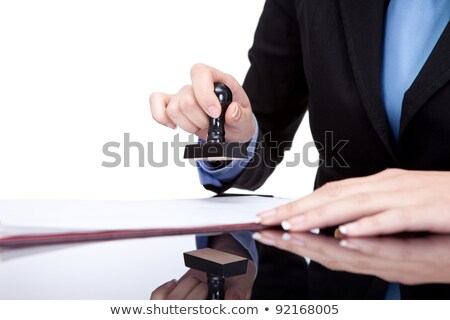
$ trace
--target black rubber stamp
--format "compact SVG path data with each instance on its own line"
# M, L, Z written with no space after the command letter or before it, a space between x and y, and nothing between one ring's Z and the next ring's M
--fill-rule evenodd
M207 140L204 144L198 144L186 145L184 153L184 159L204 160L213 161L222 161L240 159L246 159L248 155L247 152L248 143L228 142L225 141L225 114L228 107L232 101L232 92L226 85L219 83L215 83L214 87L214 91L221 105L221 115L217 118L210 118Z
M184 259L186 267L198 270L207 273L208 289L208 300L224 300L224 288L225 278L231 277L243 274L247 272L248 259L243 257L209 248L206 248L184 253Z

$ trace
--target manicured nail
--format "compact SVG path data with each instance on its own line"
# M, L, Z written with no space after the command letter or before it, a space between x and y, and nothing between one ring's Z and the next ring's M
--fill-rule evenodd
M348 232L353 232L357 227L356 223L350 223L345 225L339 226L339 229L340 233L346 235L350 233Z
M208 108L207 106L207 111L210 117L215 118L219 117L220 114L217 107L215 106L209 106Z
M255 232L254 234L253 232L252 238L255 240L259 240L263 237L262 236L259 232Z
M292 237L291 236L289 233L283 233L282 238L282 240L287 241L291 240Z
M276 215L276 211L275 209L271 209L271 210L264 211L257 215L262 219L269 219Z
M267 238L268 237L263 237L260 233L256 232L257 233L254 233L252 237L256 240L266 245L270 246L274 246L275 244L276 243L272 240Z
M289 222L287 221L283 221L281 224L282 228L287 231L291 229L293 224L297 226L301 224L302 224L305 219L303 215L301 215L293 218L291 218Z
M348 232L348 230L346 226L339 226L339 227L338 229L341 234L346 235Z
M257 216L255 217L253 222L257 224L261 223L261 217Z
M233 114L232 112L232 117L234 120L238 120L239 119L241 115L241 111L239 105L237 104L235 104Z
M347 240L341 240L339 244L340 246L351 249L358 249L359 247L355 244L351 242L350 242Z
M292 224L287 221L282 221L281 225L284 230L286 231L290 230L292 226L290 225Z

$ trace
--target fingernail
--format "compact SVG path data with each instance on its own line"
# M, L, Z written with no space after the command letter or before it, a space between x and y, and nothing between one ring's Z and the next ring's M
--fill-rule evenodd
M259 240L258 241L268 246L275 246L275 242L272 240L270 240L266 238L263 238Z
M231 115L234 120L238 120L239 119L241 115L241 111L239 105L237 104L235 104L234 110L232 114L233 115Z
M215 118L219 117L220 114L217 113L219 113L217 107L215 106L209 106L208 108L207 106L207 111L210 117Z
M268 237L264 237L258 232L257 232L252 235L253 239L258 241L266 245L270 246L274 246L275 244L276 243L272 240L267 238Z
M257 216L255 217L253 222L257 224L261 223L261 217Z
M287 241L291 240L292 237L291 236L289 233L283 233L282 238L282 240Z
M287 221L282 221L281 225L284 230L286 231L290 230L292 226L290 225L292 224Z
M348 230L346 226L339 226L339 227L338 229L340 233L346 235L348 232Z
M166 126L172 129L176 129L177 127L177 125L176 124L172 122L168 122Z
M339 226L339 229L340 233L346 235L353 231L356 227L357 227L355 223L350 223L345 225Z
M174 287L177 283L178 282L174 279L173 279L169 281L164 284L165 287L170 288Z
M252 238L255 240L259 240L263 237L262 236L259 232L255 232L254 234L253 232Z
M291 229L292 227L292 225L296 225L296 226L300 224L304 221L304 217L305 216L301 215L293 218L291 218L289 222L287 221L283 221L281 224L282 228L287 231Z
M276 215L276 211L275 209L271 209L271 210L264 211L257 215L262 219L267 219L271 218Z
M340 246L351 249L358 249L359 247L355 244L351 242L350 242L347 240L341 240L339 243Z

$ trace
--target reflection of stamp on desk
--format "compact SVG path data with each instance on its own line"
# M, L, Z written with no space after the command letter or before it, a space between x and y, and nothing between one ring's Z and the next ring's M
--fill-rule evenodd
M198 270L207 273L209 291L208 298L212 300L220 300L224 299L224 284L225 278L241 275L246 273L248 263L248 259L243 257L209 248L206 248L184 253L184 259L186 267Z

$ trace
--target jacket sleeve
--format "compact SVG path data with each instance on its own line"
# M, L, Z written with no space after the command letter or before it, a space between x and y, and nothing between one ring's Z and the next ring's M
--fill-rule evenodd
M284 152L290 149L294 135L307 109L308 91L302 63L302 52L299 26L296 15L296 0L267 0L264 7L254 38L254 43L249 52L249 57L251 65L243 85L244 89L248 95L260 129L254 158L250 161L245 169L236 179L221 186L205 185L206 188L217 193L221 193L232 187L244 189L255 190L263 184L283 158Z

